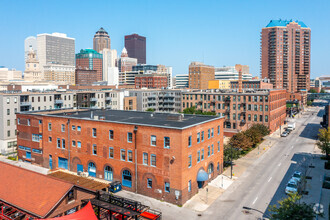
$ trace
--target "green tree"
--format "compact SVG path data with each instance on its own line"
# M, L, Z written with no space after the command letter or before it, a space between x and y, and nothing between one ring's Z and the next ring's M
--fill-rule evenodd
M240 153L239 149L235 148L230 148L232 147L228 144L226 145L224 145L224 155L223 162L225 167L229 166L230 164L231 158L231 156L233 160L235 160L239 158L240 157Z
M313 210L313 205L300 202L301 196L296 193L295 194L291 194L286 198L278 202L279 203L278 207L277 205L270 206L269 211L271 212L271 216L270 219L273 220L289 220L287 219L294 220L313 220L316 215Z
M240 132L236 134L230 139L229 144L230 144L235 148L241 150L247 150L252 147L252 143L249 137L248 137L242 132Z
M328 128L322 128L324 129L319 129L318 140L316 144L321 150L323 154L324 152L325 154L327 159L330 159L330 130L326 129Z
M195 107L191 107L189 108L185 108L183 111L184 114L195 114L196 110L196 108Z
M256 146L260 141L261 143L262 137L263 137L261 133L257 128L253 127L251 127L251 128L245 131L244 133L250 140L253 146Z
M320 93L325 93L327 92L323 89L321 89Z
M255 124L249 129L256 129L262 136L263 137L270 134L270 129L266 126L262 124Z
M150 112L154 112L156 110L153 108L149 108L145 111Z
M312 88L312 89L309 90L309 93L317 93L317 91L316 90Z
M312 101L308 100L310 101L307 101L307 106L311 106L312 105Z

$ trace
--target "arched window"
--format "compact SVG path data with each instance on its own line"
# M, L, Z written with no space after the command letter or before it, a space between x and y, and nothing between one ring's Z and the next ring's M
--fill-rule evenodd
M113 172L111 167L110 166L106 166L104 170L104 178L105 180L112 181L113 179Z
M208 174L209 174L213 173L214 169L213 163L210 163L208 167Z
M132 177L130 171L126 170L124 170L122 174L122 185L130 188L132 187Z
M88 170L89 176L94 177L96 177L96 167L94 163L92 162L91 161L88 165Z

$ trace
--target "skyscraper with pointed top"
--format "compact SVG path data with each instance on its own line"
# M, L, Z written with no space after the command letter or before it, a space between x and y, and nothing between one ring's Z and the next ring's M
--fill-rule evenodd
M104 48L111 49L111 41L107 31L104 30L102 26L96 33L94 36L93 41L93 49L98 52L101 52Z

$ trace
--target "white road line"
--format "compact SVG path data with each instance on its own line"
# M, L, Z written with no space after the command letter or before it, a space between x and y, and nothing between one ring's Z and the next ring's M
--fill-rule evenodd
M281 166L281 163L279 163L278 166Z
M259 197L256 197L252 204L253 205L254 205L258 198Z
M291 146L292 149L294 146Z
M271 181L272 177L270 177L268 181L269 183Z

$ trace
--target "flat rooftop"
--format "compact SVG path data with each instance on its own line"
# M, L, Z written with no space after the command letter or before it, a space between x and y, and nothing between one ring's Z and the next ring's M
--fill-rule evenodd
M191 127L196 125L201 124L219 119L221 117L215 116L193 115L169 113L155 112L126 111L122 110L111 110L107 109L101 110L90 110L92 109L84 110L81 109L77 110L69 109L71 110L63 110L43 111L31 113L27 112L17 113L20 114L46 115L50 116L68 118L75 118L85 120L94 120L124 124L141 125L147 126L168 128L177 129L183 129Z

